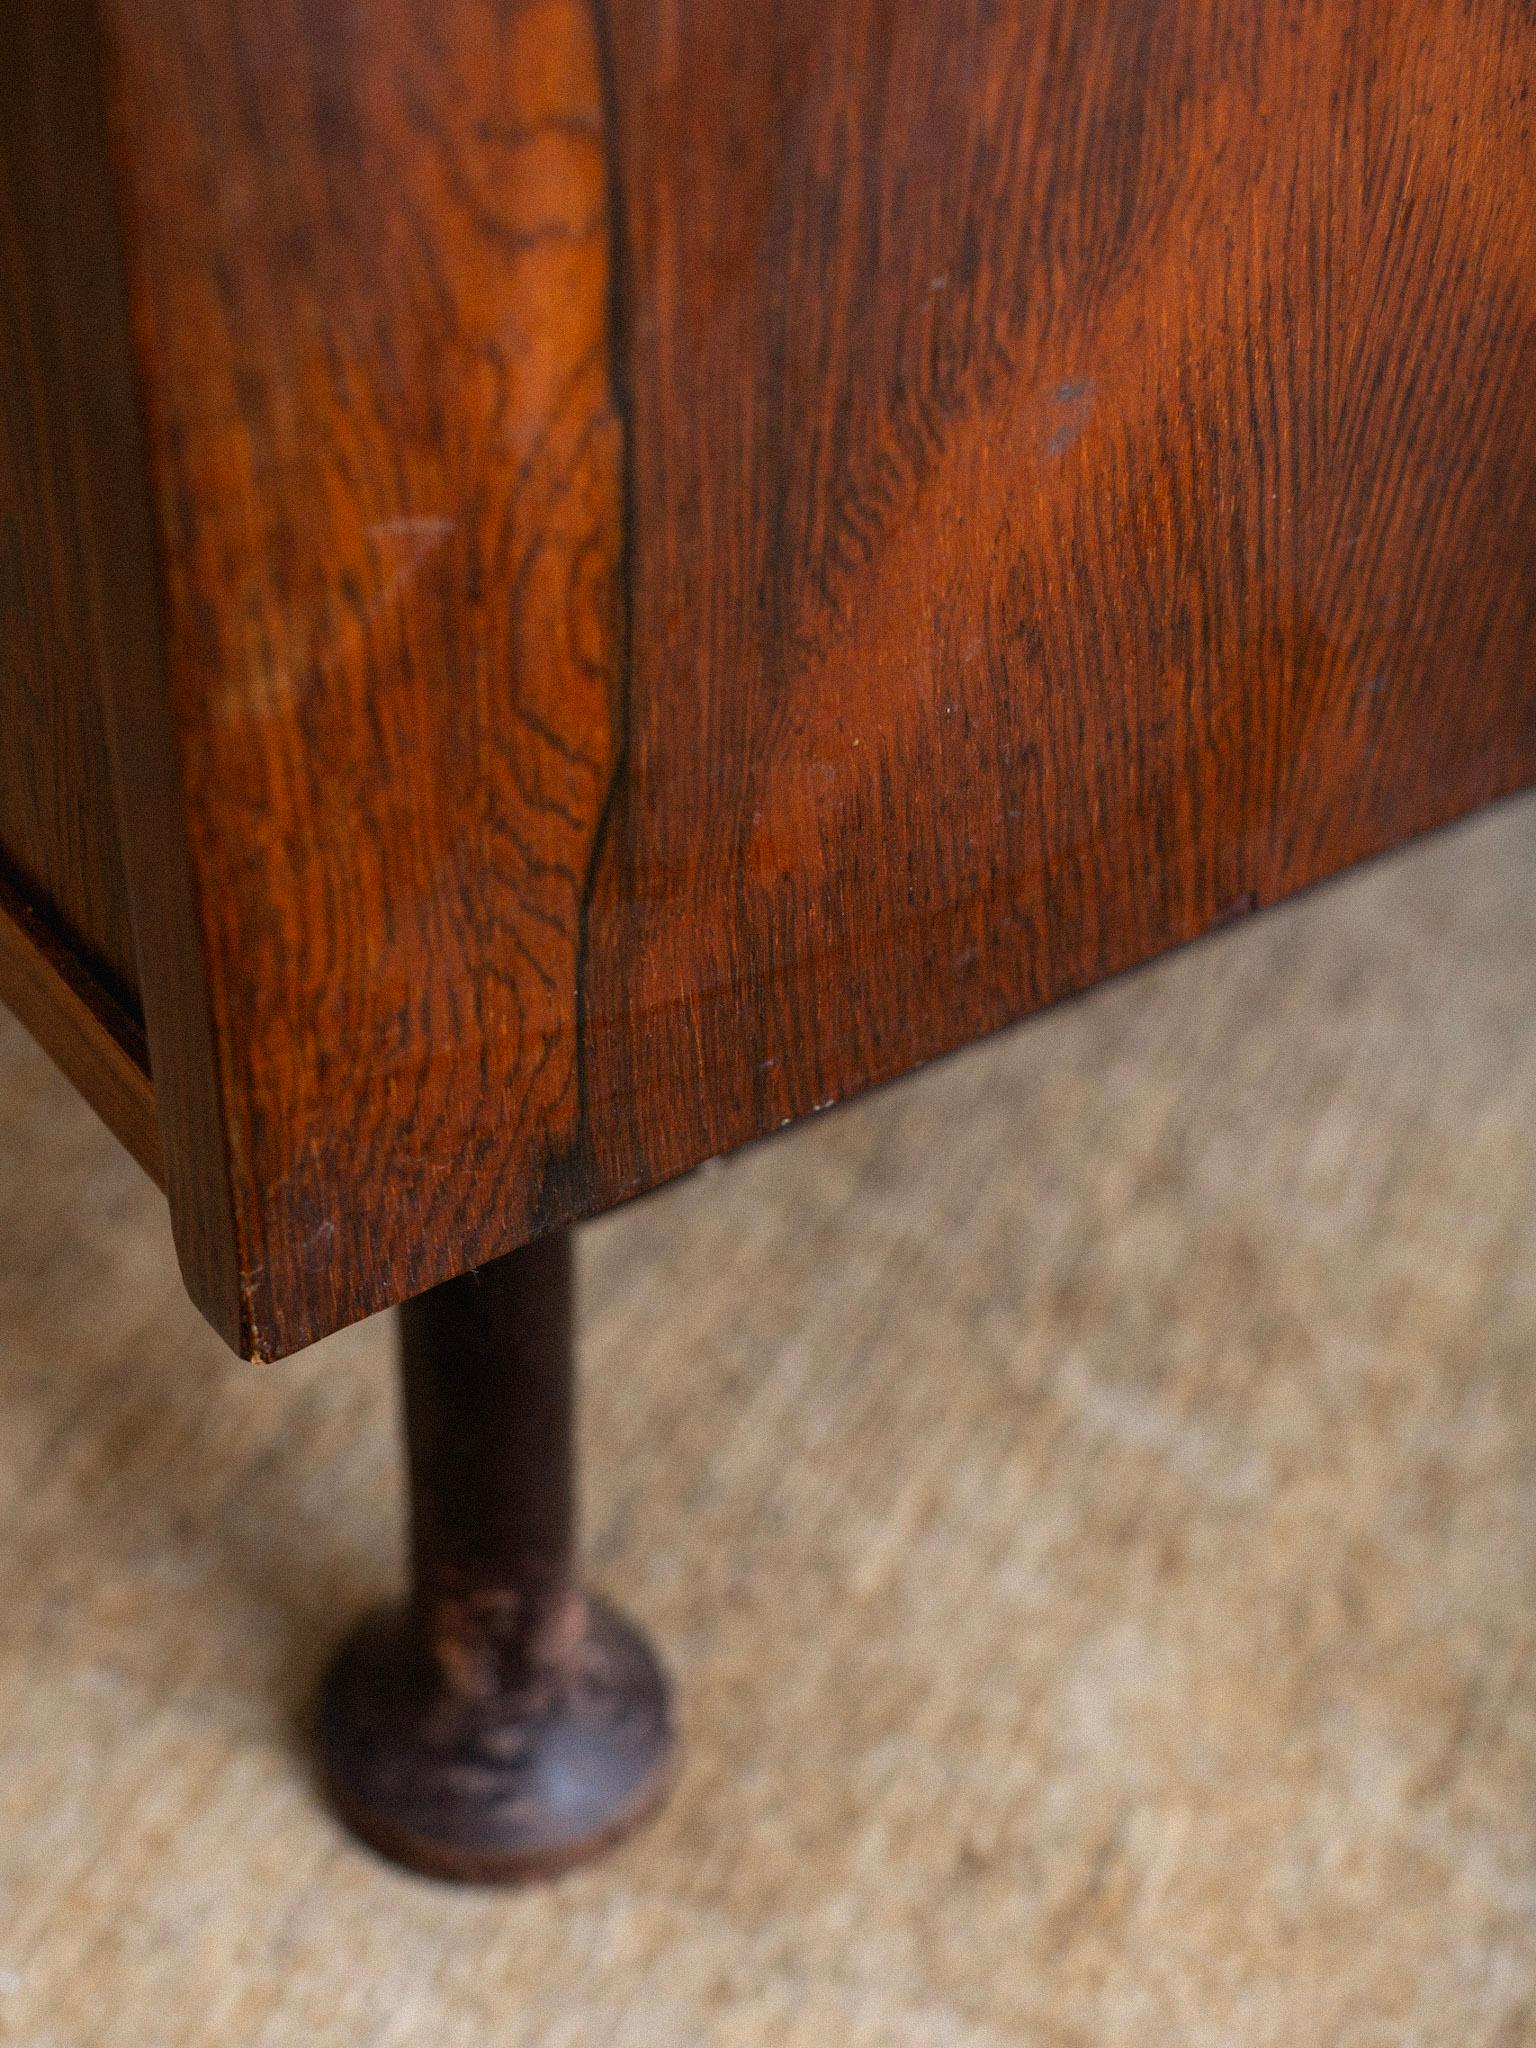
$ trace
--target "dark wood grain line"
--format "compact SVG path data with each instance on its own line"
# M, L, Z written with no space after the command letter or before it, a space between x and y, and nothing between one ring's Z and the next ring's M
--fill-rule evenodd
M577 911L573 1027L576 1115L566 1143L547 1158L529 1217L530 1233L555 1228L590 1213L601 1202L593 1185L592 1164L596 1151L589 1081L587 1010L593 903L616 807L625 786L630 732L630 654L634 575L634 476L630 453L632 405L625 375L630 354L627 330L631 294L627 271L626 207L621 156L616 144L619 91L607 0L590 0L593 47L599 89L600 131L604 144L607 247L606 372L617 429L617 528L614 537L610 676L612 765L594 825Z

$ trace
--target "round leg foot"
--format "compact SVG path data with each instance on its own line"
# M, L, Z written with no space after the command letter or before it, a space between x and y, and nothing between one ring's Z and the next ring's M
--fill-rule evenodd
M668 1789L674 1752L666 1679L644 1638L610 1608L593 1600L581 1642L560 1666L493 1698L466 1698L446 1688L401 1615L382 1616L364 1625L343 1647L329 1677L322 1702L321 1743L327 1780L341 1817L388 1858L431 1876L464 1882L515 1883L545 1878L578 1864L627 1835L656 1809Z

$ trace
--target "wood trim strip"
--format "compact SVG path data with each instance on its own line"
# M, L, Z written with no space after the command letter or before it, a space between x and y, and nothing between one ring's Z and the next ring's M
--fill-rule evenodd
M59 940L38 913L0 876L0 1003L9 1008L148 1174L163 1187L165 1171L146 1041L142 1028L100 984L82 961Z

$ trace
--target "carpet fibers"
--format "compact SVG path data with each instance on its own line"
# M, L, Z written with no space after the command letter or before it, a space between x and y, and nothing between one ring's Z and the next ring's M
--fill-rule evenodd
M278 1368L227 1358L182 1296L161 1200L15 1026L0 1031L0 2042L51 2048L981 2048L1527 2048L1536 2038L1536 805L1525 801L1399 856L606 1218L583 1235L586 1479L593 1576L647 1624L675 1670L686 1737L685 1772L663 1819L605 1865L540 1894L475 1896L400 1876L348 1841L315 1799L305 1729L319 1671L348 1620L395 1584L400 1554L389 1323L378 1319Z

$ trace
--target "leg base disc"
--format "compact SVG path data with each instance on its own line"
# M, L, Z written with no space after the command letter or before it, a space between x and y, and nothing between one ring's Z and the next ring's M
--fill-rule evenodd
M666 1796L675 1756L666 1678L646 1641L611 1608L592 1600L582 1642L558 1672L539 1673L512 1692L489 1700L462 1698L445 1688L400 1614L371 1619L342 1647L324 1689L320 1733L324 1770L335 1806L349 1827L388 1858L429 1876L470 1883L515 1884L550 1877L596 1855L646 1820Z

